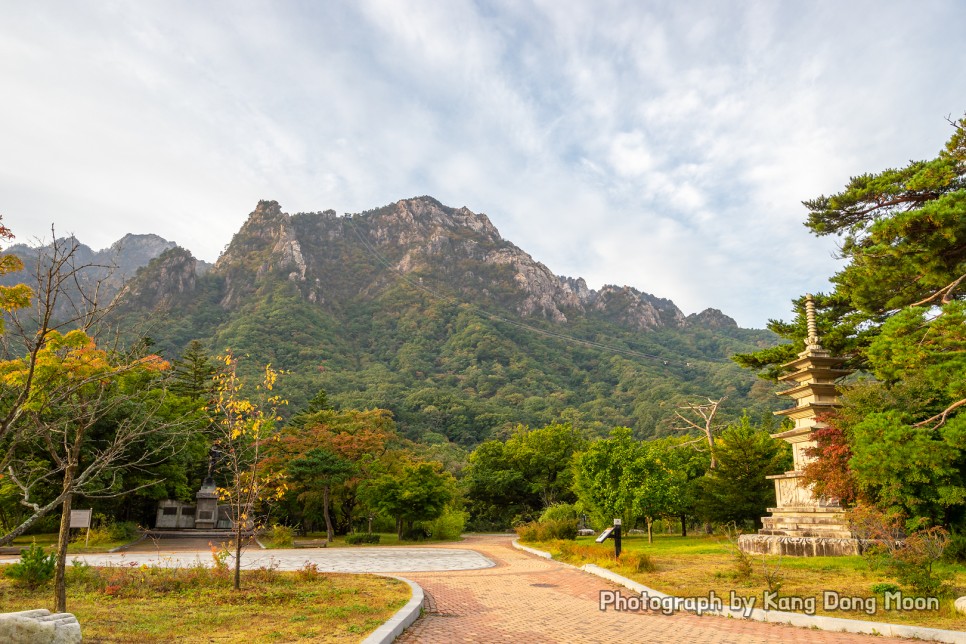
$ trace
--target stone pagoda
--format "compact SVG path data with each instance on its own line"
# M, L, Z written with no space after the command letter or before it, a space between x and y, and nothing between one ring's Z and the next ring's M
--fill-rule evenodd
M825 426L817 417L839 405L835 380L848 375L851 371L840 368L845 359L834 357L820 345L815 317L815 307L812 295L806 297L807 336L805 348L796 359L782 366L788 372L778 379L792 386L778 394L795 400L796 406L774 413L794 420L793 429L772 435L790 443L793 451L793 471L767 477L775 482L777 507L768 509L772 516L762 518L764 527L755 535L741 535L738 546L745 552L799 556L830 556L859 554L859 541L853 537L838 498L816 497L803 480L803 468L814 459L807 451L817 445L812 432Z

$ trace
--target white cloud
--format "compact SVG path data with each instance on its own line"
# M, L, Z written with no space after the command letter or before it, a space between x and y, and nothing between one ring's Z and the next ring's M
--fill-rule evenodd
M806 214L799 201L839 189L851 175L934 155L950 132L942 117L966 110L966 68L950 62L964 59L966 44L958 33L966 8L952 0L913 5L897 2L830 4L684 2L665 6L631 2L445 2L372 0L360 3L237 2L230 7L181 2L143 4L8 3L0 7L0 79L6 95L0 103L0 213L20 238L44 234L50 221L101 248L127 232L158 232L213 260L259 198L276 198L286 210L362 210L423 193L488 214L503 234L559 273L585 276L591 284L626 283L675 301L689 313L714 305L750 326L787 314L791 297L828 286L835 240L812 238L801 224Z

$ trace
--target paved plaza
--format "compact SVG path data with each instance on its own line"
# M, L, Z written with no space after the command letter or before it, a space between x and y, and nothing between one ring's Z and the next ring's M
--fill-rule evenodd
M831 632L713 616L697 616L681 613L668 616L656 614L607 611L598 610L600 590L620 590L626 596L633 592L577 569L514 549L509 536L470 536L459 545L475 550L496 563L494 567L472 571L422 572L404 575L424 588L425 596L423 615L396 641L402 643L477 643L526 642L530 643L639 642L739 643L766 644L783 641L810 644L857 642L879 644L910 641L883 637Z
M242 552L242 569L273 568L280 570L297 570L313 563L321 572L358 573L398 573L420 571L439 571L472 570L492 567L495 563L475 550L456 548L388 547L286 549L262 550L257 545L249 547ZM199 564L212 565L213 559L207 540L201 540L191 549L186 548L187 544L165 539L156 545L144 541L123 553L68 556L68 561L82 561L94 566L142 565L172 567L185 567Z
M696 616L684 613L665 615L637 612L599 611L599 591L618 590L626 597L633 593L605 580L556 561L544 559L513 548L511 535L479 535L466 537L456 548L451 544L414 547L401 547L263 550L254 545L243 552L243 568L274 567L281 570L297 570L310 563L327 572L400 574L422 586L425 596L422 616L396 641L404 643L591 642L631 641L640 642L753 643L763 644L780 641L813 644L856 642L883 644L908 640L824 631L713 616ZM70 556L70 560L84 561L92 565L136 565L187 566L213 563L208 539L164 540L153 542L146 539L124 553Z

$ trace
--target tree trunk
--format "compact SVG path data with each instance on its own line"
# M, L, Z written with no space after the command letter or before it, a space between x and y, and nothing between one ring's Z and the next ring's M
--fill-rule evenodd
M649 517L647 517L646 520L648 540L648 544L653 543L653 537L652 530L653 520Z
M401 542L403 538L403 521L401 517L397 517L397 537Z
M73 483L74 466L69 466L65 469L63 485L64 498L62 504L62 513L59 530L54 585L56 612L61 613L67 612L66 601L66 561L70 530L70 519L72 500L71 487Z
M240 590L240 559L242 547L241 543L242 533L242 520L240 516L236 521L235 530L235 557L234 580L234 590Z
M330 545L334 537L334 532L330 514L330 486L326 484L323 488L323 512L326 525L327 535L326 544Z
M686 515L681 514L680 518L681 522L681 537L687 537L687 526Z

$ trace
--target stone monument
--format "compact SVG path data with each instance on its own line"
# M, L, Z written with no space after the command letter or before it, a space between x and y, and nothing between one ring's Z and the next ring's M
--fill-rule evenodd
M218 520L218 495L215 483L213 477L209 475L205 479L200 489L196 494L196 510L194 527L197 529L214 529Z
M834 357L822 347L817 332L814 301L809 294L806 298L807 337L805 349L792 361L782 366L788 372L778 379L792 386L778 394L796 401L796 406L774 413L794 420L793 429L772 435L790 443L793 451L793 471L767 477L775 482L777 508L768 508L772 516L762 518L764 527L756 534L739 536L739 547L746 552L800 556L834 556L860 554L860 541L853 537L838 498L816 497L802 479L805 465L815 459L808 454L808 449L817 446L812 432L825 426L817 417L839 405L835 381L852 372L841 368L845 359Z

